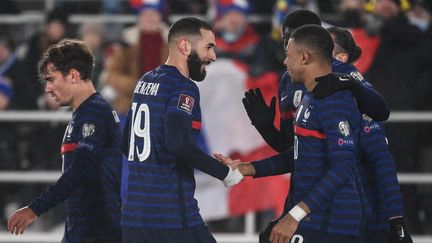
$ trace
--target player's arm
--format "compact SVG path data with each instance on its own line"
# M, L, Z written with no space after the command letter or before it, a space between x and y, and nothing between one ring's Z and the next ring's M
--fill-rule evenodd
M30 222L30 217L35 219L40 215L64 200L78 187L94 180L96 174L96 170L99 157L100 148L107 140L108 131L104 131L104 125L96 119L86 123L94 125L94 133L78 142L75 151L75 158L70 167L66 169L59 179L37 198L36 197L29 206L16 211L8 220L8 229L12 232L18 229L22 233L29 224L33 222L34 220ZM28 222L28 224L22 222Z
M251 164L254 168L256 172L253 176L256 178L278 175L289 173L293 172L294 165L293 146L286 151L268 158L261 160L252 162Z
M348 82L349 85L347 87L347 82L341 81L343 82L334 83L334 86L343 89L349 88L352 92L357 101L359 110L361 114L366 114L370 117L376 121L384 121L388 119L390 112L388 105L385 100L373 87L360 73L352 64L344 63L334 59L332 67L333 67L333 72L338 73L350 75L353 79Z
M222 180L227 187L234 185L241 181L243 177L237 168L232 168L219 162L202 151L192 140L190 136L192 127L192 119L190 115L183 111L168 111L166 114L165 126L166 130L165 137L165 144L167 149L177 155L180 160L188 164L192 167L221 180Z
M376 121L384 121L388 119L390 114L390 110L384 98L366 81L356 81L351 90L357 101L359 110L362 114L366 114L370 117Z
M257 161L251 162L242 162L237 160L233 160L228 157L218 153L213 154L217 160L227 165L237 163L236 165L243 176L252 176L255 178L278 175L289 173L293 171L294 162L293 159L293 149L292 146L289 150L273 156L268 158Z
M339 95L327 98L322 100L323 104L318 112L319 120L323 128L323 132L326 136L327 158L328 158L329 168L315 187L303 200L303 201L312 212L318 209L329 202L348 182L354 178L356 165L356 156L355 149L358 142L356 137L353 133L352 128L352 124L359 125L360 119L354 99L350 95L339 94Z
M313 189L305 198L291 209L273 228L269 240L272 242L279 242L286 239L288 240L294 233L297 228L300 221L310 213L318 209L329 202L354 176L356 163L354 138L352 133L343 136L344 142L342 145L338 140L342 138L339 129L339 122L346 122L346 126L350 126L347 121L350 116L346 111L355 111L356 107L353 98L351 102L347 102L344 100L338 100L338 105L334 105L334 100L327 100L325 104L319 111L320 120L323 124L323 131L326 136L328 152L328 158L330 167Z
M410 235L404 221L404 210L398 181L396 172L395 163L391 154L390 153L389 148L382 124L372 121L365 122L364 120L363 130L360 137L361 145L367 158L368 163L373 163L376 172L376 179L381 190L384 194L384 198L389 217L390 231L389 237L393 238L390 242L396 241L399 242L412 242ZM403 229L404 234L401 234L401 229Z
M370 83L366 81L356 69L351 65L342 63L337 65L337 67L333 66L333 70L339 79L326 79L326 85L317 85L314 89L314 93L316 97L321 98L325 97L337 91L350 89L356 99L358 108L361 114L366 114L376 121L384 121L388 119L390 112L388 105L384 99L373 87Z
M194 103L199 104L199 92L197 87L192 83L180 83L173 87L173 91L167 102L167 110L165 114L165 145L168 150L176 155L180 161L188 164L188 165L223 181L224 185L228 187L238 183L243 179L243 177L237 168L232 168L221 163L214 158L211 157L202 151L191 138L192 130L192 115L194 111L200 107Z

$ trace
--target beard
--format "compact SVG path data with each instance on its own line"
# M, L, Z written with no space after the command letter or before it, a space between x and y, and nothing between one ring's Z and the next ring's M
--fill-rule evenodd
M211 62L201 60L196 51L192 51L190 55L188 56L187 60L187 64L189 71L190 78L195 81L201 81L205 78L206 74L206 70L204 69L201 70L201 69L203 65L207 65Z

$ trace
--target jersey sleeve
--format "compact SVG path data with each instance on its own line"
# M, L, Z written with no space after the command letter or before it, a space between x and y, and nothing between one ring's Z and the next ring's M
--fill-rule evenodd
M366 118L363 122L362 126L362 130L360 133L360 137L361 145L368 163L373 163L372 166L376 172L376 180L379 186L379 190L384 193L384 198L389 217L402 216L404 215L403 205L400 192L400 188L397 177L394 159L390 153L390 151L382 124Z
M333 197L344 187L349 183L353 183L355 174L356 164L356 153L355 149L358 142L358 130L360 119L354 100L351 95L340 96L342 92L348 95L349 91L343 91L337 93L322 100L323 103L319 110L319 121L323 129L323 132L326 136L326 141L328 165L328 169L314 188L302 201L313 211L330 202ZM357 134L353 129L357 129Z
M252 166L254 166L256 173L253 177L257 178L284 174L292 172L294 167L293 152L293 146L286 151L268 158L262 160L251 162Z
M390 112L388 105L385 100L373 87L360 73L353 65L345 63L335 60L333 63L333 72L348 74L356 80L356 85L352 89L353 94L357 101L359 110L362 114L366 114L370 117L376 121L384 121L388 119Z
M79 129L78 141L74 152L74 158L70 166L64 172L54 185L52 185L44 192L32 202L29 206L38 216L66 199L78 187L91 182L95 178L97 171L99 159L99 152L104 145L112 141L111 132L107 127L107 116L103 117L99 117L95 114L88 114L83 114L82 120L78 121L75 128Z
M198 89L194 83L182 83L175 86L171 95L168 100L168 104L165 121L165 139L167 149L177 155L180 161L186 163L190 166L221 180L225 178L229 172L229 168L203 152L199 148L192 140L191 133L194 118L193 114L195 110L193 109L199 109L199 96Z

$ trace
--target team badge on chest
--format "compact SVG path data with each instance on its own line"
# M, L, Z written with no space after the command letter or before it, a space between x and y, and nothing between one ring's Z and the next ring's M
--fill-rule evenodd
M95 126L96 125L92 124L85 123L82 128L82 134L84 138L92 135L93 133L94 135L95 130Z
M350 127L348 122L346 121L341 121L338 126L339 128L339 133L345 137L349 136L350 134Z

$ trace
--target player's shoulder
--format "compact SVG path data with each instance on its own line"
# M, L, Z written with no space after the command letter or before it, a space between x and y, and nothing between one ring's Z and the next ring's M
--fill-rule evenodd
M111 111L113 109L109 103L98 93L96 93L94 94L94 98L89 105L90 106L100 109L102 111Z
M342 85L344 83L346 83L346 87L349 87L350 83L354 81L354 80L350 75L342 73L336 73L334 72L327 75L316 78L317 84L312 92L317 97L323 100L329 100L354 97L352 93L348 88L340 89L339 87L335 87L334 83ZM325 95L321 94L325 92Z
M383 124L382 122L378 122L374 120L365 114L362 114L362 126L365 133L370 133L374 131L383 130Z
M356 67L353 65L349 63L345 63L340 61L336 59L333 59L332 64L332 68L333 72L338 73L342 73L349 74L352 72L357 71Z
M159 77L159 78L165 80L163 81L174 87L177 89L192 90L197 91L198 89L197 85L190 79L184 76L181 73L176 67L167 65L161 65L161 66L157 68L157 72L156 73Z
M78 119L81 120L91 120L97 122L102 122L109 117L113 117L113 119L117 121L118 117L114 110L111 106L99 93L96 93L91 96L85 102L82 107L79 107L79 112L78 110L79 115Z
M353 64L349 63L345 63L335 59L333 59L332 66L332 68L333 72L337 73L341 73L350 75L354 80L359 81L363 83L367 83L364 85L370 85L365 79L363 76Z

